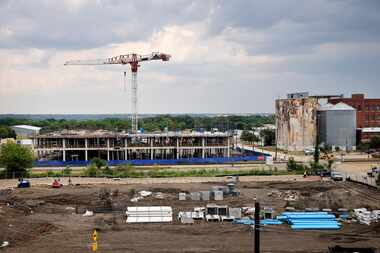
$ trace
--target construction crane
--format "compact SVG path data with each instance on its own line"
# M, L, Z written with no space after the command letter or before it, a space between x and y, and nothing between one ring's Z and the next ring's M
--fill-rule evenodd
M131 76L131 94L132 116L132 132L137 134L138 128L138 123L137 100L137 91L138 87L137 82L137 72L139 67L140 67L139 63L141 62L155 60L169 61L172 55L156 52L146 55L140 55L135 53L117 56L110 58L94 60L76 60L66 61L64 65L96 65L115 64L119 64L124 65L129 64L131 68L132 75ZM126 77L126 72L124 72L124 81Z

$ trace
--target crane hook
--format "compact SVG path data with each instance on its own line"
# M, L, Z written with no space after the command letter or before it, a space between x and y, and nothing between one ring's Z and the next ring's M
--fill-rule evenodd
M126 80L126 71L124 71L124 91L126 92L127 91Z

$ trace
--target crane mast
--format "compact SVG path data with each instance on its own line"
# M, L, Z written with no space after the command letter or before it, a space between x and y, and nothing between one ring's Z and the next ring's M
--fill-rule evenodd
M138 89L137 76L138 68L140 67L139 63L141 62L155 60L169 61L171 56L169 54L165 54L157 52L152 53L147 55L139 55L134 53L130 54L122 55L104 59L90 60L76 60L66 61L64 65L96 65L115 64L119 64L124 65L129 64L132 72L131 77L131 100L132 126L132 132L137 134L138 128L138 98L137 93ZM126 76L126 72L124 72L124 77Z

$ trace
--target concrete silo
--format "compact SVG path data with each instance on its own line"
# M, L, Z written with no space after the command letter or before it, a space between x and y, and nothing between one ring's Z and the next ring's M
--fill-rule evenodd
M318 136L320 144L326 144L332 147L338 147L342 150L353 150L356 145L356 110L352 107L344 103L339 103L335 105L327 104L318 109Z
M314 147L317 133L316 120L317 110L319 107L318 98L314 97L309 97L301 92L301 95L294 96L294 94L290 94L287 99L280 99L276 100L276 134L277 144L279 148L291 151L303 151L305 148Z

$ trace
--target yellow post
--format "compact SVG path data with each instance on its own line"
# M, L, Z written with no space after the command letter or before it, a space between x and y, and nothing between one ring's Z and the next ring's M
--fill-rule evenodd
M95 228L92 235L93 242L97 242L97 232Z
M92 238L93 242L91 247L92 251L92 252L96 252L98 248L97 239L97 232L95 228L92 234Z
M92 243L92 251L95 252L97 251L98 245L97 247L97 242L93 242L95 243Z

